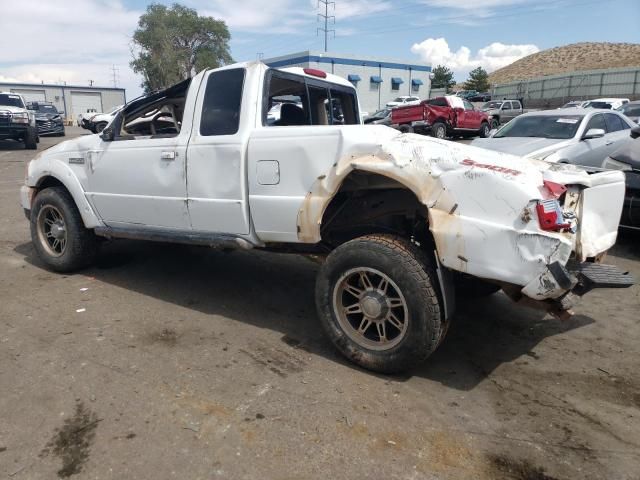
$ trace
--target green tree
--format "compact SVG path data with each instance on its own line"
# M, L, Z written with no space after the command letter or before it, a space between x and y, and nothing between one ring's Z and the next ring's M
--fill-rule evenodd
M443 65L438 65L432 70L433 78L431 84L431 88L444 88L449 89L457 83L453 79L454 74L449 68Z
M488 79L488 73L481 67L477 67L469 73L469 79L465 82L464 87L467 90L475 90L479 92L484 92L490 90L490 85Z
M230 34L224 21L204 16L199 16L196 10L175 4L170 7L158 4L150 4L145 12L140 18L133 39L132 53L133 59L130 64L134 72L141 74L144 80L141 85L147 92L167 87L194 75L199 71L206 68L216 68L233 62L229 49Z

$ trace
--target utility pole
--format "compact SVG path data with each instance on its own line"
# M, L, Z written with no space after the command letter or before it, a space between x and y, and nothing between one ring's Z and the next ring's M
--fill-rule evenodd
M89 86L91 87L93 86L94 80L91 80L90 78L89 82Z
M324 13L318 13L318 18L322 18L324 21L324 28L320 27L317 27L317 33L320 31L324 32L324 51L327 52L327 40L329 32L333 32L335 39L335 29L329 29L328 26L329 19L333 20L333 24L335 24L335 15L328 15L329 5L332 5L335 13L335 2L328 0L318 0L317 6L320 10L322 4L324 7Z
M257 52L256 55L256 60L261 61L264 57L264 53L262 52Z
M118 85L119 76L119 69L114 65L113 64L111 69L112 75L112 80L113 86L115 89Z

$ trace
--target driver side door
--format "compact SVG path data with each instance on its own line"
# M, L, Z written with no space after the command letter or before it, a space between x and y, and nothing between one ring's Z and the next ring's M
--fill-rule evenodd
M175 136L158 138L151 136L116 138L112 141L101 140L94 149L88 150L86 162L87 166L86 196L106 225L113 227L131 228L137 227L167 228L181 230L190 230L190 225L186 197L186 147L188 139L188 134L184 131Z

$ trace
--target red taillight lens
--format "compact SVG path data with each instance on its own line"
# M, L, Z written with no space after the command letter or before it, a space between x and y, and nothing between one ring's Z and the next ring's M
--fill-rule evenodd
M567 190L567 189L564 185L549 181L545 180L543 180L543 182L544 186L548 189L555 198L558 198L562 196Z
M555 199L540 200L536 206L536 207L540 228L546 231L558 231L572 228L571 224L566 222L565 221L559 202Z

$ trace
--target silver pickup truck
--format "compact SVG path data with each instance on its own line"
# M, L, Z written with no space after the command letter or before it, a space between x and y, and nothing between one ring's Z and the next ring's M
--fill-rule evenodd
M119 111L102 133L69 140L42 152L29 163L21 197L37 253L49 268L63 273L91 265L98 252L98 238L123 238L314 255L322 260L315 291L318 315L332 343L348 358L366 368L386 373L406 369L428 357L444 339L459 290L489 293L502 289L515 301L564 316L579 297L595 287L627 287L633 282L625 273L599 262L616 239L625 186L623 172L613 171L593 174L569 165L554 165L413 134L404 134L383 125L361 125L357 95L349 81L319 70L298 68L274 69L256 61L205 71L166 90L132 101ZM268 111L281 103L279 120L268 122Z
M489 115L492 129L497 129L502 124L508 123L509 121L525 112L520 101L518 100L495 100L487 102L479 109Z

